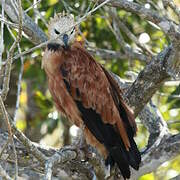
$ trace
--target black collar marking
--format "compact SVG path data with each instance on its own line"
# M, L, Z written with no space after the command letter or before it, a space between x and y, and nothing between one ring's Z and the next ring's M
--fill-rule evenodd
M49 51L50 50L53 51L51 50L55 51L59 50L60 46L60 44L56 43L48 43L47 47Z

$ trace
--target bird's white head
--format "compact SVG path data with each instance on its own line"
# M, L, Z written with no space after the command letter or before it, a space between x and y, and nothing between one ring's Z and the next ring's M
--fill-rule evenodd
M53 43L56 43L66 47L68 46L75 41L76 31L74 17L72 15L68 15L63 12L55 15L54 18L51 18L49 23L48 30L48 34L50 41L51 39Z

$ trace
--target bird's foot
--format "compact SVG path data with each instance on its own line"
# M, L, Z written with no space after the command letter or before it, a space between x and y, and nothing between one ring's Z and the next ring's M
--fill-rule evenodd
M81 128L80 130L79 128L78 136L77 140L76 145L79 149L83 149L87 146L84 134L84 130L85 126L84 123Z
M109 176L110 177L111 166L109 165L107 166L105 166L105 178L106 180Z

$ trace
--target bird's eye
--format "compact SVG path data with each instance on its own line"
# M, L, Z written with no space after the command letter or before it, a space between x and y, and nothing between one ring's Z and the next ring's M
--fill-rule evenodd
M74 27L71 32L70 34L72 34L74 32L75 28L76 27Z
M55 29L54 28L54 32L58 35L61 33Z

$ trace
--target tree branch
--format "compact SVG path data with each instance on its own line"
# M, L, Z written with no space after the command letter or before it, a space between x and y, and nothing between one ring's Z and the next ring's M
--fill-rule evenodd
M118 7L130 12L134 13L138 15L144 19L145 19L154 23L160 27L165 33L166 34L170 37L172 41L180 41L180 31L177 24L173 21L170 20L163 16L160 16L159 13L151 9L148 9L141 5L137 3L128 1L126 0L112 0L112 1L108 3L110 5L114 7ZM101 0L99 2L101 3L105 0Z
M28 36L29 40L33 42L34 44L38 44L47 40L47 38L45 34L25 12L24 11L22 15L23 19L23 29L24 33ZM5 3L5 11L6 13L9 17L14 23L18 23L18 15L17 10L16 10L14 5L13 5L11 0L6 0ZM3 0L0 0L0 4L2 4Z
M173 158L177 156L180 152L180 134L176 135L168 136L165 136L161 142L155 146L157 148L150 149L146 154L142 156L142 162L139 171L132 171L132 176L135 179L142 175L153 171L164 162ZM73 151L68 151L67 148L61 148L61 154L65 159L62 160L60 164L56 164L56 168L53 168L53 175L60 178L62 175L63 170L74 177L77 177L77 173L79 173L82 175L79 177L84 177L86 175L87 171L80 166L85 165L85 162L78 162L77 159L71 161L71 166L67 160L69 160L68 153L74 158L76 158L76 154L72 155ZM20 172L18 176L22 175L21 169L25 167L27 171L31 171L33 173L28 177L32 177L32 174L40 175L37 174L40 173L42 179L42 173L44 173L44 166L40 165L36 158L35 158L29 153L28 149L25 148L22 143L14 139L16 148L18 153L18 160ZM13 166L10 166L11 163L14 163L14 158L12 155L13 152L11 143L9 144L1 158L0 166L5 163L9 168L7 169L10 174L14 171ZM34 144L38 150L46 156L49 157L56 153L59 154L59 150L53 148L49 148L38 145L34 143ZM8 134L4 132L0 131L0 150L8 139ZM92 160L96 161L95 157L91 156L91 162ZM89 149L88 154L93 152ZM78 149L78 156L80 155L80 151ZM85 180L88 179L86 176ZM99 163L96 165L99 166ZM92 177L92 175L89 176ZM83 152L86 153L88 152Z
M152 96L156 91L163 83L166 80L170 77L166 71L167 67L167 63L173 52L172 50L172 46L170 44L170 46L163 51L164 52L159 53L157 57L156 57L148 64L145 67L139 74L137 78L130 88L128 89L126 93L126 97L128 98L130 106L134 109L135 115L139 114L139 113L151 98Z

